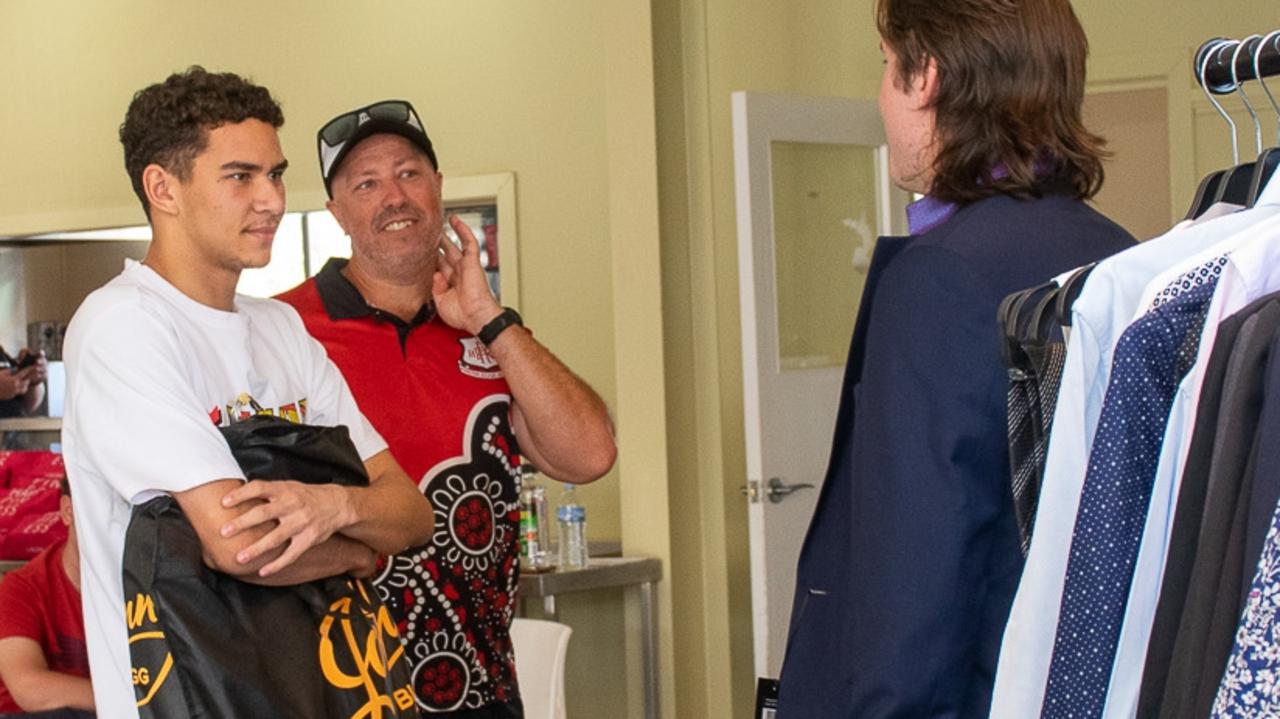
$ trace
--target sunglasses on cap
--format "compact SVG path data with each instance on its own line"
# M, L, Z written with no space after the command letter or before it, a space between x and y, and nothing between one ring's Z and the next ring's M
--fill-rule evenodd
M317 134L318 146L322 175L327 187L337 166L349 151L353 142L376 132L393 132L409 139L425 151L433 166L437 165L435 153L421 121L411 104L402 100L386 100L347 112L337 116L324 125ZM370 123L375 123L376 131L362 133L361 128Z

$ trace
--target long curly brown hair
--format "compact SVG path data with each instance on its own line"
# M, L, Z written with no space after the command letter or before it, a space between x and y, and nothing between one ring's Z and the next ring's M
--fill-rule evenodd
M1067 181L1078 198L1093 197L1103 184L1104 139L1086 130L1081 117L1088 46L1086 36L1068 0L877 0L876 21L882 39L898 55L897 87L906 87L934 60L937 70L937 90L931 104L936 116L934 178L929 194L945 201L965 203L1000 194L1022 197L1040 196L1049 181ZM1053 167L1052 177L1044 177L1044 166Z
M134 190L150 220L150 206L142 182L143 171L151 164L158 164L185 182L189 180L193 161L207 146L208 132L224 124L234 124L253 118L280 128L284 122L282 110L266 88L256 85L233 73L212 73L197 65L141 90L134 95L119 131L120 140L124 148L125 165Z

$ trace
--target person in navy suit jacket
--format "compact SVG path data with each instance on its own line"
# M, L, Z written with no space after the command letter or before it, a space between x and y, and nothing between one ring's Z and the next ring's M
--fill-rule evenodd
M879 101L889 145L890 175L897 186L926 196L908 208L911 236L880 238L872 259L852 339L827 474L798 565L796 594L780 684L779 719L987 717L1002 632L1022 568L1011 492L1006 427L1007 374L999 355L996 310L1002 297L1132 245L1129 234L1084 203L1102 186L1102 140L1084 129L1081 118L1088 41L1067 0L878 0L877 22L886 63Z

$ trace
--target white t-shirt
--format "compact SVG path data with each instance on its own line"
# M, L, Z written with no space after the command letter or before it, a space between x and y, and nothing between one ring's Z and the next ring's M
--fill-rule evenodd
M75 314L63 345L68 380L63 436L66 469L73 488L76 527L80 538L82 591L91 674L100 717L137 717L125 618L122 573L124 542L133 507L159 495L187 490L220 479L244 477L217 427L253 413L256 406L307 424L346 425L363 460L387 448L385 443L359 411L343 377L318 342L309 336L294 309L278 301L236 296L234 312L217 310L192 300L145 265L128 260L123 273L89 296Z

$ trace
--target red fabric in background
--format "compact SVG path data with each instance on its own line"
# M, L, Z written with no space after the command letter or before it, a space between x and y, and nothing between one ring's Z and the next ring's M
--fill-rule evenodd
M49 478L60 481L66 474L62 454L46 451L0 451L0 479L5 487L21 487L26 486L37 480Z
M59 486L66 473L61 454L44 451L2 451L0 455L0 560L27 560L66 537L66 527L58 520L59 502Z
M0 559L23 560L33 558L45 549L67 538L68 530L61 520L60 511L46 512L48 513L20 516L18 525L0 537Z

